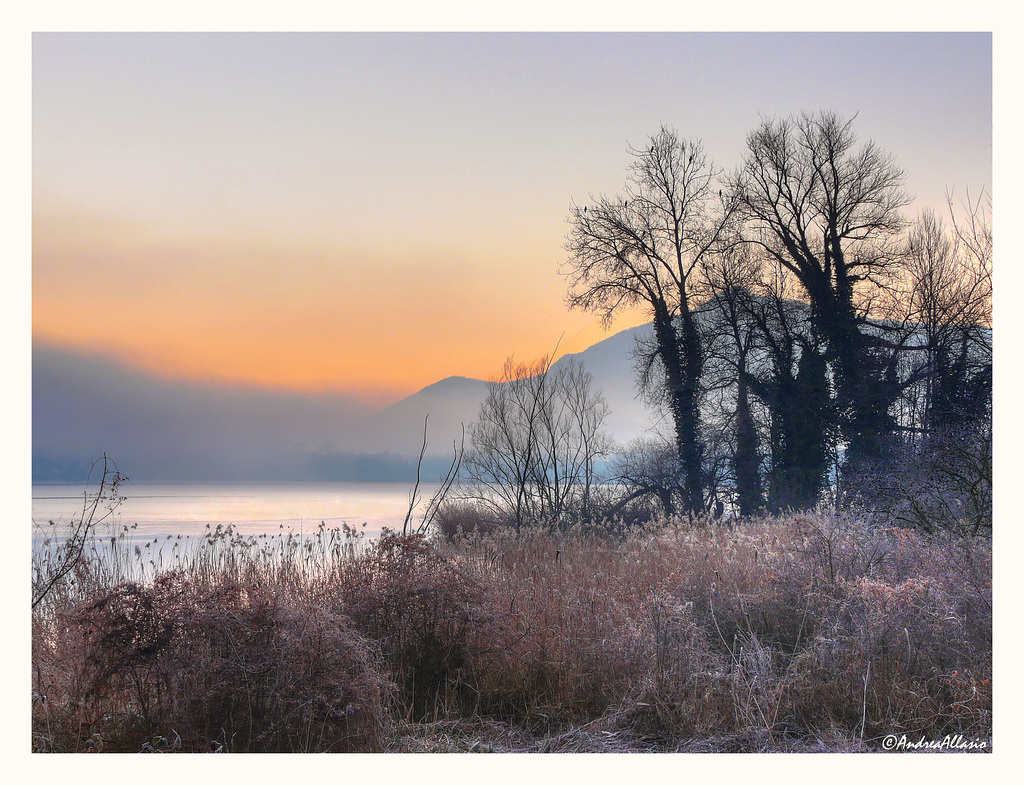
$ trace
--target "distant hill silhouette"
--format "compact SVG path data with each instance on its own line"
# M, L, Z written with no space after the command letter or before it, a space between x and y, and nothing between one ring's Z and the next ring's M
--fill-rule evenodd
M416 454L422 443L424 419L428 414L428 454L451 453L452 444L461 441L462 425L469 426L476 418L487 393L487 382L463 377L450 377L428 386L367 419L357 432L356 441L367 444L375 444L384 450L398 454ZM637 396L632 354L636 337L651 333L651 326L639 326L619 332L579 353L565 355L553 364L552 372L571 358L577 358L594 377L593 387L602 392L610 408L606 431L622 445L654 428L653 414Z
M466 427L475 420L488 387L484 380L452 376L434 383L380 411L372 412L354 398L335 394L317 395L165 380L99 355L88 355L36 343L33 350L33 478L34 482L79 481L93 460L106 451L131 478L158 481L335 479L404 481L415 477L415 460L422 443L424 417L429 413L428 448L431 470L442 466ZM636 336L652 328L640 326L617 333L579 353L561 358L555 366L572 356L581 360L612 409L606 428L612 437L623 444L653 427L652 413L636 398L632 352Z

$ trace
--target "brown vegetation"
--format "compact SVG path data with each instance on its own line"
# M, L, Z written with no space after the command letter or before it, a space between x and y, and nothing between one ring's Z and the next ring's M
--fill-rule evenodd
M33 611L33 748L38 751L626 751L877 750L885 733L992 739L991 541L866 526L851 518L822 513L750 521L731 527L705 521L662 520L615 537L599 532L494 531L436 540L390 533L366 543L353 530L320 530L313 537L244 538L222 529L158 569L140 553L132 576L124 559L89 557Z

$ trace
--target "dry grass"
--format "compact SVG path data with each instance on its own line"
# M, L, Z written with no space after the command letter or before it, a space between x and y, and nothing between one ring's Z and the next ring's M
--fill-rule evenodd
M53 751L165 749L247 751L760 751L875 750L888 732L991 739L991 542L873 527L832 514L806 514L723 527L708 521L658 521L616 537L594 531L457 533L435 540L389 534L365 544L352 529L320 530L311 538L241 538L224 529L165 567L132 558L88 560L34 612L34 748Z
M443 502L439 507L433 523L434 529L443 537L450 540L456 537L473 533L490 534L503 528L510 528L514 526L514 521L502 519L498 513L480 502L466 499L454 499Z

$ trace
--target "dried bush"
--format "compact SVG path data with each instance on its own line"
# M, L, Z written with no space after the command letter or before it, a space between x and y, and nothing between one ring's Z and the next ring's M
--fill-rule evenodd
M962 424L933 434L921 445L906 445L896 448L882 467L863 472L855 478L856 490L852 495L855 507L864 515L876 521L892 523L930 533L946 531L968 536L990 536L992 532L993 504L993 454L991 429Z
M50 638L53 664L79 662L78 670L65 678L52 669L37 687L50 706L78 719L78 732L62 744L73 752L97 733L111 750L138 751L149 739L174 733L185 751L199 751L214 744L232 751L353 751L378 749L385 719L384 704L391 686L380 676L375 651L341 616L313 607L287 606L257 586L234 583L203 585L184 573L160 575L151 585L124 583L62 615L60 634Z
M347 616L358 631L377 644L400 690L401 708L419 719L435 711L446 701L454 700L461 705L473 698L465 691L467 667L487 634L490 620L482 600L483 590L459 566L422 535L401 535L387 531L338 573L336 588L336 611Z

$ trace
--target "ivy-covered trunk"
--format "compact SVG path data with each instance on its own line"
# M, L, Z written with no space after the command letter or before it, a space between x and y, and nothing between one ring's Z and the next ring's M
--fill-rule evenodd
M699 409L697 397L701 358L699 338L692 318L683 318L682 335L678 334L666 304L661 302L655 305L654 325L658 353L664 367L669 407L672 413L680 464L684 474L684 503L688 512L701 512L704 508L701 444L699 438Z

